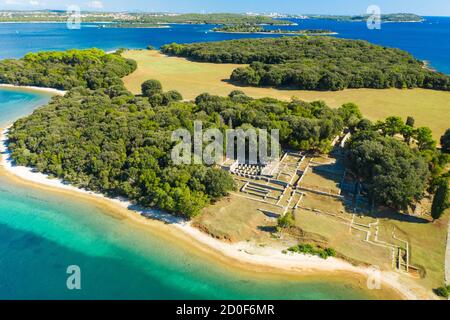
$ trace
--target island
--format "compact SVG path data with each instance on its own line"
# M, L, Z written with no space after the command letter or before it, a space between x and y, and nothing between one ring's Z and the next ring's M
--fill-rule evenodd
M309 36L322 35L336 35L337 33L330 30L317 29L301 30L296 30L274 29L268 29L258 25L224 25L226 26L218 27L212 29L213 32L230 33L240 33L263 34L272 34L291 35L289 34L298 35L305 35Z
M312 19L319 19L339 21L350 22L363 22L368 20L372 15L307 15L303 18ZM422 22L426 20L419 15L408 13L397 13L393 14L381 14L381 22Z
M158 79L147 79L140 84L141 92L132 94L124 84L123 79L142 69L137 62L127 58L123 49L111 54L95 49L31 53L21 59L0 61L0 83L67 89L66 95L53 98L51 102L16 122L9 128L7 146L16 165L24 166L82 189L129 201L135 208L158 209L183 220L202 234L198 238L208 236L221 240L221 246L237 243L269 247L292 260L301 253L324 263L345 265L348 271L364 273L367 265L377 265L388 277L396 276L399 280L389 282L408 296L430 297L434 291L443 293L445 241L447 235L450 155L448 133L442 136L440 149L429 127L416 125L414 117L403 118L393 115L373 121L367 119L356 104L350 102L332 107L321 101L305 101L294 97L288 100L251 97L241 90L234 90L224 97L205 92L186 101L178 90L165 88ZM232 157L224 157L217 163L175 163L172 154L175 144L171 138L174 131L181 128L194 134L197 120L205 126L223 133L231 129L279 130L280 153L268 162L248 163ZM287 70L296 64L279 53L293 54L301 49L318 53L317 45L329 44L331 49L349 47L374 56L387 51L380 59L404 57L396 61L399 70L404 70L404 63L417 71L429 72L408 54L396 49L389 49L354 40L331 42L303 42L305 37L284 37L285 47L279 47L278 39L260 43L261 39L203 44L194 51L190 46L173 44L163 50L175 54L189 53L196 57L216 59L223 56L231 61L248 61L252 55L261 60L258 67L264 70L269 64L282 63ZM334 56L334 65L345 65L347 51ZM371 61L358 60L358 69L371 70ZM232 47L236 46L230 57L224 56L223 49ZM321 73L325 66L312 61ZM335 88L324 86L322 91Z
M430 70L426 67L425 63L415 58L407 52L397 49L372 44L366 41L340 39L332 37L293 37L230 40L226 41L188 44L171 44L161 47L162 53L188 58L196 61L220 63L250 64L236 69L230 76L230 80L241 85L254 86L270 86L280 88L285 88L311 90L329 90L336 91L348 88L423 88L450 91L450 77L444 74Z

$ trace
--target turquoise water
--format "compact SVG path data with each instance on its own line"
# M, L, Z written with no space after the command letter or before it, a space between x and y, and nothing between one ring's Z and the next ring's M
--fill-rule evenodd
M51 95L42 93L37 94L36 92L23 90L0 88L0 128L3 128L14 120L32 112L34 108L38 105L42 105L46 103L51 99Z
M0 299L194 299L362 299L371 297L368 292L360 290L355 283L337 281L329 278L319 278L299 280L284 280L252 277L209 261L205 257L183 249L178 245L165 241L160 237L152 234L151 229L139 228L123 221L94 204L59 194L54 194L15 183L0 173ZM27 114L36 106L48 100L49 96L34 93L0 89L0 123L5 124L21 114ZM66 288L67 268L70 264L81 267L81 290L71 291Z

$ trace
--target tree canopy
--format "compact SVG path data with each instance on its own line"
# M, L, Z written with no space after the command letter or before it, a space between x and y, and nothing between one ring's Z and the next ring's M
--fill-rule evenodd
M422 197L430 175L427 163L421 155L413 150L406 144L393 137L383 135L376 131L370 130L358 132L353 136L348 146L348 158L351 169L362 181L367 187L369 196L374 203L383 204L398 209L405 210L414 202L421 199Z
M62 52L49 52L29 53L24 58L16 60L10 59L0 61L0 83L5 83L19 85L25 85L43 87L48 87L65 90L80 86L95 89L114 86L123 84L121 78L129 74L135 70L137 65L135 61L123 58L118 54L106 54L104 51L96 49L90 49L86 50L70 50Z
M216 128L224 132L229 128L250 128L279 129L281 144L297 148L327 150L332 139L343 130L343 122L339 110L331 109L322 102L307 103L295 100L288 102L271 99L253 99L235 91L230 97L222 97L205 94L200 95L195 102L182 102L176 92L167 92L172 98L168 103L154 104L153 97L135 96L120 85L94 90L79 87L72 89L63 97L55 97L48 105L38 109L31 115L16 122L11 129L9 135L12 157L18 164L32 167L41 172L61 178L77 186L116 196L123 196L143 206L154 207L189 217L197 215L209 202L227 195L234 186L233 180L228 172L207 165L175 165L171 159L171 151L174 146L170 136L175 129L184 128L193 131L193 121L202 120L204 128Z
M341 90L347 88L414 88L419 87L440 90L450 90L450 79L447 75L426 69L424 63L416 59L410 54L402 50L375 45L365 41L340 39L331 37L288 36L279 38L247 39L187 44L171 44L161 47L163 53L186 57L199 61L218 63L229 63L250 64L250 66L237 68L229 78L233 81L244 85L259 86L289 87L310 90Z

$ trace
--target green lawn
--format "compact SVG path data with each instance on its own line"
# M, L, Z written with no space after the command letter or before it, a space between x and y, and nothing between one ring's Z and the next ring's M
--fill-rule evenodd
M232 71L240 65L233 64L219 64L192 62L183 58L165 56L156 51L140 50L132 50L124 53L124 57L136 60L139 68L132 74L124 78L125 86L134 93L139 93L141 83L149 79L159 79L166 90L177 90L181 92L185 99L193 99L201 93L206 92L219 95L226 95L233 90L242 90L252 97L263 97L267 96L282 99L289 99L294 96L307 101L323 100L331 106L337 107L347 102L353 102L359 105L364 115L372 120L383 119L392 115L397 115L402 117L413 116L416 120L416 126L429 126L433 131L436 139L440 137L450 125L450 92L419 89L410 90L388 89L383 90L371 89L352 89L335 92L303 91L299 90L279 90L271 88L239 87L227 82Z

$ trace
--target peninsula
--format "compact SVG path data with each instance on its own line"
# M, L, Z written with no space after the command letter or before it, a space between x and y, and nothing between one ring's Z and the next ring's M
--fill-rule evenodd
M183 96L176 90L165 90L157 79L148 79L141 84L141 94L133 94L124 86L122 78L142 70L136 62L125 58L126 52L120 50L112 55L93 49L30 54L19 60L5 60L0 63L1 83L34 86L44 86L68 90L65 96L56 98L29 116L14 123L8 133L8 148L16 164L65 181L77 187L113 197L125 198L142 208L163 210L175 217L183 217L204 234L232 243L251 241L280 249L280 254L295 256L301 253L326 261L345 261L358 265L379 265L383 270L404 275L403 282L429 291L442 285L444 271L443 266L447 219L448 165L447 149L439 150L429 128L415 125L414 118L404 119L392 116L373 122L365 118L357 105L348 103L332 108L322 101L307 102L295 98L288 101L268 98L254 99L238 89L223 97L202 92L193 101L183 101ZM227 159L215 166L201 165L177 165L169 158L173 145L170 140L171 132L178 128L191 128L199 118L206 126L223 131L232 128L280 129L280 141L283 152L273 170L265 171L262 165L250 165ZM237 42L242 62L262 46L260 39ZM277 43L267 41L268 59L283 63ZM345 45L377 53L381 48L363 42L348 40ZM230 41L207 47L214 59L222 55L221 48L231 48ZM298 51L298 41L303 37L282 38L288 47L287 54ZM185 45L170 45L172 53L194 52L200 57L206 57L201 50L187 52ZM299 42L305 49L317 47L315 42ZM386 50L391 57L404 57L405 53ZM343 60L341 56L329 57L337 63ZM413 60L410 67L419 67L419 63ZM251 64L263 70L268 66ZM362 69L371 67L360 61Z

